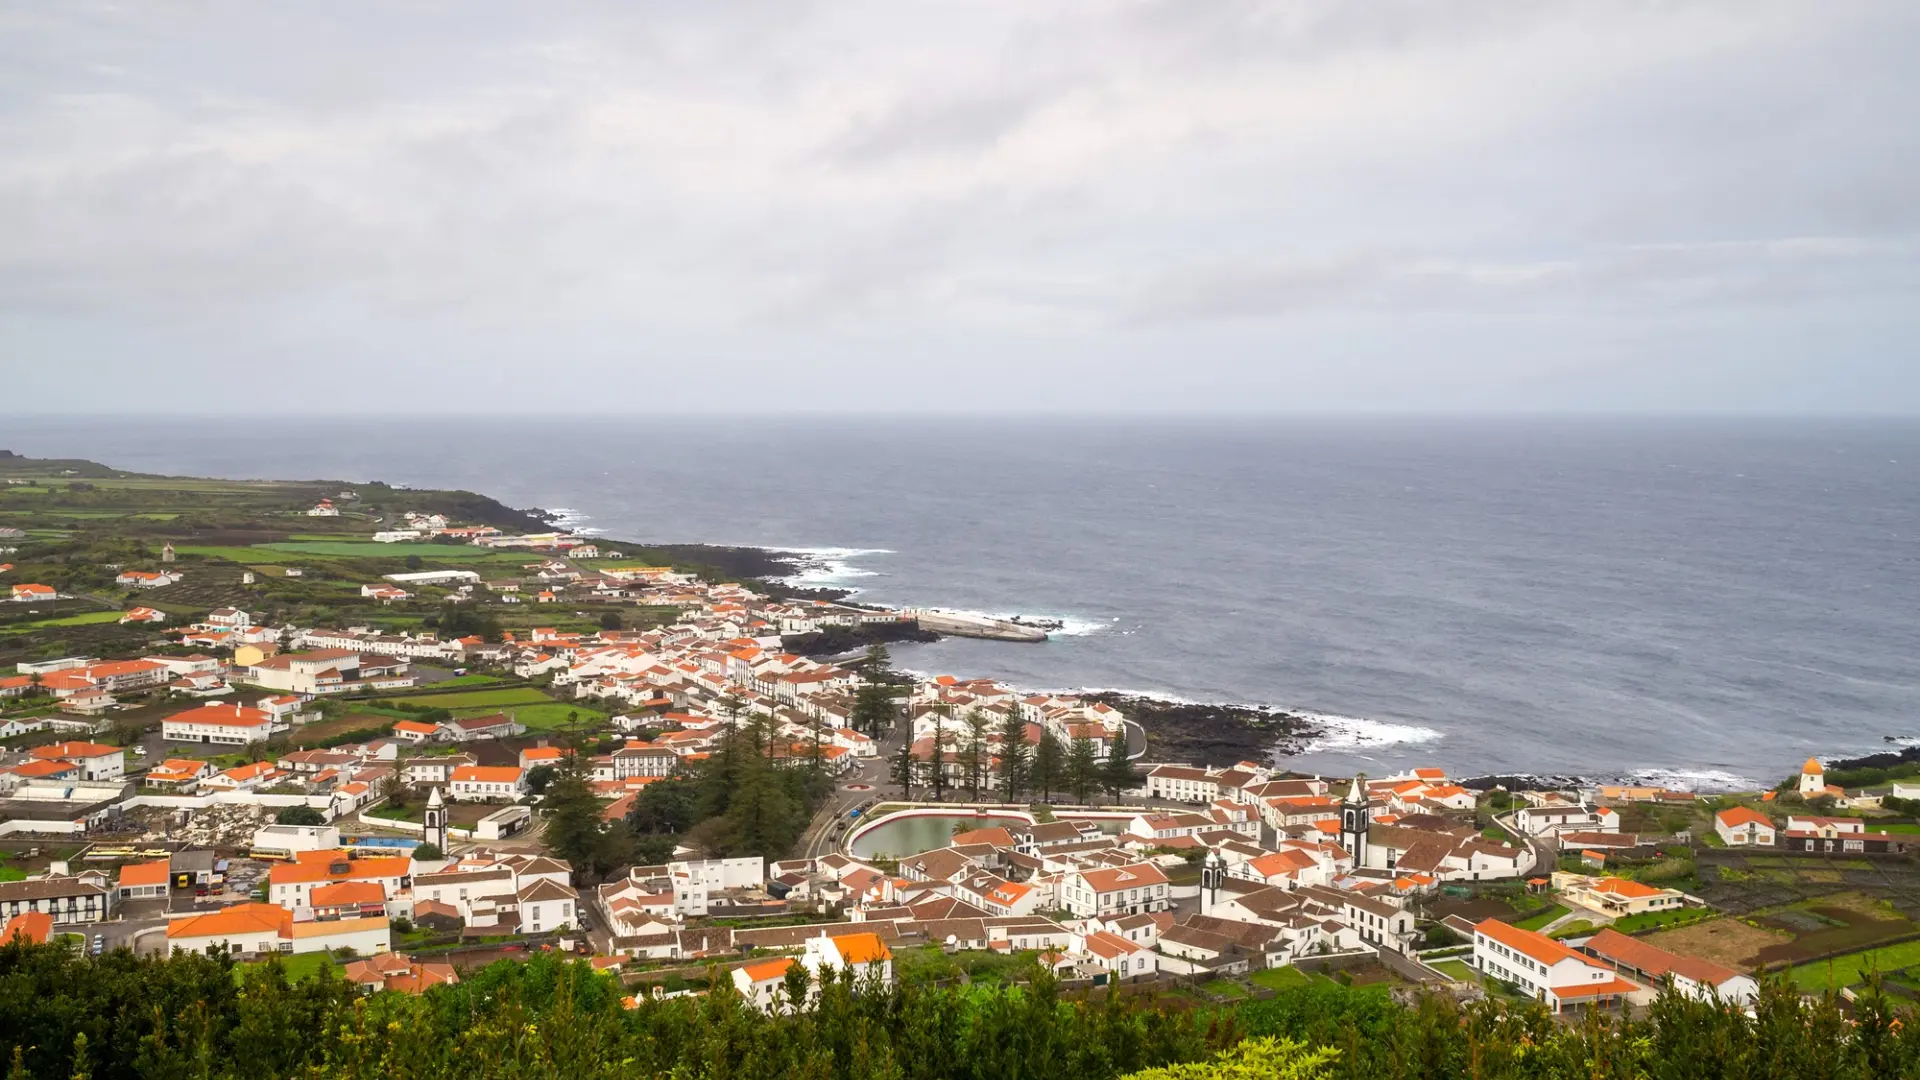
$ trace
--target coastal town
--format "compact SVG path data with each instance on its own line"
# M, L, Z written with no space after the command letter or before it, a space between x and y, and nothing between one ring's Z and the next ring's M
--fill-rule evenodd
M84 954L186 952L337 974L364 990L423 993L488 964L567 954L620 984L625 1001L731 992L766 1012L801 1008L826 980L1016 980L1044 970L1066 988L1152 987L1172 1000L1221 1005L1319 982L1540 1002L1555 1015L1646 1007L1663 989L1746 1007L1772 972L1809 994L1852 991L1882 974L1920 994L1919 764L1786 762L1776 788L1708 795L1621 783L1509 788L1421 766L1337 778L1289 770L1280 754L1221 761L1168 760L1150 727L1108 701L956 675L914 676L892 669L886 647L918 617L647 558L641 545L467 517L405 489L249 487L248 521L172 530L197 490L101 471L77 480L16 460L0 493L0 640L13 655L0 687L0 917L6 938L67 942ZM124 533L65 510L125 509Z

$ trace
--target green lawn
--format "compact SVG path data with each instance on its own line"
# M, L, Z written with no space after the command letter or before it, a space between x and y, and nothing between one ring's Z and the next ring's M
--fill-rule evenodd
M1236 1000L1247 997L1247 992L1243 987L1229 980L1215 978L1197 986L1199 990L1218 996Z
M1308 985L1310 978L1297 968L1289 966L1270 968L1252 973L1249 977L1254 983L1275 990L1284 990Z
M1908 834L1920 833L1920 823L1906 822L1887 824L1881 824L1869 822L1868 826L1869 830L1889 833Z
M502 681L497 676L482 674L468 674L470 675L457 676L429 684L437 688L454 688L477 685L484 685Z
M92 625L117 622L123 616L121 611L92 611L74 615L13 624L0 628L0 633L7 634L28 632L38 628Z
M0 865L0 882L11 882L25 880L28 876L27 871L10 865Z
M524 551L512 552L466 545L403 542L379 543L368 541L335 540L328 541L281 542L259 545L246 550L265 550L299 555L350 558L382 558L401 559L416 555L423 559L527 563L538 559Z
M1479 973L1465 962L1457 959L1428 962L1428 966L1457 981L1476 982L1479 978Z
M454 709L546 704L555 700L538 689L523 686L513 688L411 696L402 699L406 704L430 707Z
M530 731L549 731L564 727L569 721L570 714L576 714L580 724L591 725L605 719L606 713L571 703L550 702L546 704L511 707L505 709L495 708L462 709L455 712L458 717L482 716L504 711Z
M178 554L222 559L233 562L248 564L267 564L300 563L311 561L295 553L272 550L264 546L247 547L200 545L183 545L176 548Z
M1570 910L1563 905L1554 904L1539 912L1511 924L1519 928L1531 930L1538 930L1557 919L1568 914Z
M1593 922L1583 919L1575 919L1558 926L1550 933L1550 937L1557 939L1591 933L1595 928Z
M383 805L364 812L366 817L419 823L423 821L423 809L418 806L395 807L391 805Z
M1891 972L1920 962L1920 941L1910 941L1793 967L1788 974L1798 988L1809 991L1837 989L1861 982L1869 971Z
M233 976L236 982L241 981L243 972L276 962L283 964L288 982L295 982L315 976L322 970L338 966L329 954L324 952L314 952L279 957L251 963L234 965Z
M1684 925L1717 917L1715 912L1705 908L1683 908L1657 912L1649 912L1623 917L1610 924L1616 932L1627 934L1650 928Z

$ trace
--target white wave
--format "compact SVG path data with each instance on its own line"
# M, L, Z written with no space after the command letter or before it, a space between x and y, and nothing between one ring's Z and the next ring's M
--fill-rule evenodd
M891 549L823 547L768 547L764 550L795 556L795 572L774 580L795 588L843 588L851 592L860 591L850 583L860 579L881 576L879 572L863 568L854 564L853 560L875 555L890 555L896 553Z
M1302 753L1375 749L1389 746L1428 743L1441 738L1442 733L1434 729L1421 726L1314 712L1299 712L1303 718L1321 727L1323 733L1304 747Z
M591 516L576 509L563 507L547 508L548 520L556 529L576 535L599 535L605 530L595 527L586 527L582 523L592 520Z
M1119 619L1097 620L1065 615L1030 612L991 612L924 605L915 605L923 610L965 618L1013 622L1043 629L1052 637L1088 636L1113 630Z
M1637 770L1625 778L1635 783L1681 791L1708 793L1759 789L1767 786L1751 778L1720 769L1705 768L1699 769L1656 767Z

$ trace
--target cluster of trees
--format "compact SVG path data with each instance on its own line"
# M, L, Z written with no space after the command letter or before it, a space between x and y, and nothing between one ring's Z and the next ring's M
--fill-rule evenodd
M995 733L990 716L977 708L958 719L936 710L934 744L926 754L917 756L910 742L893 755L890 777L912 797L915 787L923 788L937 801L950 790L961 790L974 800L997 782L996 798L1014 802L1025 796L1042 803L1052 802L1056 793L1070 796L1075 802L1087 803L1100 791L1113 799L1139 782L1128 756L1124 738L1110 740L1103 756L1092 739L1082 735L1064 743L1052 732L1042 729L1038 743L1028 742L1026 721L1012 713L999 725L997 753L990 740ZM956 743L950 749L945 732L954 731Z
M122 950L89 960L64 946L0 946L0 1049L11 1080L189 1080L296 1076L314 1080L671 1077L800 1080L1114 1080L1590 1080L1811 1077L1850 1080L1912 1076L1920 1069L1920 1023L1872 989L1846 1012L1836 998L1807 1002L1781 981L1768 984L1753 1015L1668 993L1635 1019L1598 1015L1559 1023L1536 1004L1489 1000L1463 1006L1436 994L1405 1008L1377 992L1324 983L1219 1010L1143 995L1069 998L1036 968L1023 985L857 987L829 978L806 1008L767 1016L743 1003L719 977L705 996L622 1006L628 989L584 964L547 957L499 963L418 996L360 995L329 972L291 984L277 961L235 975L228 961L200 956L140 959Z
M772 721L762 716L744 717L738 702L725 702L726 729L705 761L683 766L679 775L642 786L626 818L610 822L603 819L605 806L591 790L589 754L584 740L575 739L575 752L543 776L546 843L555 854L568 860L583 877L599 878L620 866L664 862L681 843L723 856L746 855L780 858L789 853L832 787L819 735L797 747L776 739Z

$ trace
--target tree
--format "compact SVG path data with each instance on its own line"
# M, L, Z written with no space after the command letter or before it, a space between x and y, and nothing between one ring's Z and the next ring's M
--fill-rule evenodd
M990 719L982 710L976 708L969 711L964 718L964 744L959 756L959 762L965 774L969 798L978 801L989 762L987 738L990 727Z
M933 801L943 801L947 789L948 779L946 773L945 720L949 718L948 706L936 706L933 711L934 724L930 760L929 784L932 790Z
M599 625L603 630L614 631L621 630L624 624L621 613L617 611L608 611L599 618Z
M528 770L525 779L529 792L535 795L540 795L544 793L555 776L556 770L555 765L543 763L535 766Z
M1119 734L1110 739L1107 756L1101 771L1101 784L1107 791L1110 798L1118 799L1123 791L1133 787L1138 781L1128 754L1124 724Z
M423 842L415 847L411 854L412 859L431 861L445 859L445 854L438 846L430 842Z
M326 818L319 810L307 805L285 806L276 813L275 820L277 824L296 826L318 826L326 824Z
M398 808L404 808L408 803L411 793L406 783L400 762L396 760L393 766L380 780L380 794L388 805Z
M405 557L404 563L407 569L411 571L417 571L423 566L423 562L420 556L416 554L410 554Z
M908 740L902 744L891 765L892 781L902 788L902 798L911 800L917 762L913 754L912 741Z
M735 788L729 801L723 836L727 854L754 854L773 859L784 855L798 837L805 823L804 808L797 803L784 780L784 770L775 766L769 755L774 735L768 718L760 718L730 738L744 742L736 756L737 766Z
M1065 769L1065 780L1076 801L1080 803L1085 803L1098 779L1100 768L1100 762L1092 740L1083 735L1074 737L1069 746Z
M1034 748L1031 769L1030 788L1038 793L1042 802L1051 802L1054 791L1061 785L1065 764L1065 752L1056 736L1050 731L1043 731L1039 744Z
M1129 1074L1120 1080L1319 1080L1330 1075L1330 1067L1338 1056L1338 1050L1326 1047L1311 1048L1302 1042L1284 1038L1263 1037L1246 1040L1224 1051L1212 1061L1161 1066Z
M617 837L611 837L602 819L602 807L590 784L588 758L577 753L562 758L541 802L549 817L543 836L549 851L572 864L576 879L597 878L613 868L618 858Z
M867 681L856 690L850 721L854 729L875 738L879 737L896 723L897 715L891 686L885 682Z
M1026 736L1026 725L1016 704L1001 724L1000 766L1002 797L1009 801L1016 800L1021 790L1027 787L1029 755L1031 751Z
M883 644L876 643L869 646L860 665L864 675L869 681L884 681L892 675L890 650Z

